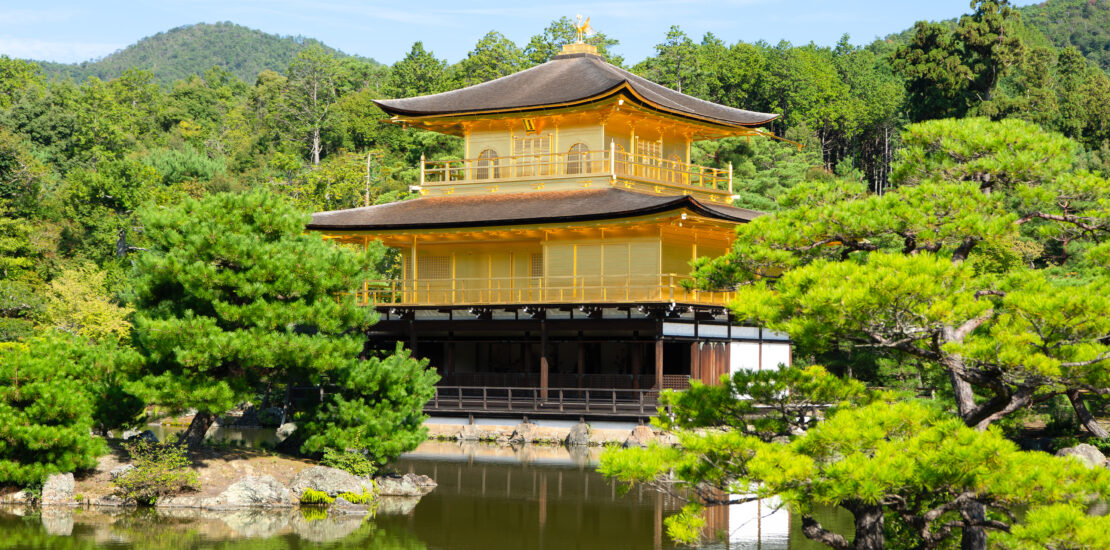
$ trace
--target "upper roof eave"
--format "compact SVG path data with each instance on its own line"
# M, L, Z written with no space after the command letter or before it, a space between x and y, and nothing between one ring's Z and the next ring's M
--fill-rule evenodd
M472 115L535 111L570 106L599 101L623 91L648 107L674 115L731 128L758 126L779 118L778 114L748 111L713 103L677 92L616 67L591 54L558 55L549 62L501 78L460 89L431 95L400 99L374 100L375 104L391 115L420 119L458 117ZM559 87L551 88L551 83L561 83Z

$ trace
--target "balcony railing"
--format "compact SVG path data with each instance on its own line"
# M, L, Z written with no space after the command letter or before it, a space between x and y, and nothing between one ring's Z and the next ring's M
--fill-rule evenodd
M667 303L671 302L718 305L727 305L733 296L733 292L686 289L681 283L690 277L675 274L663 274L656 276L634 275L600 276L466 278L375 281L368 281L356 294L360 305L409 305L432 306L540 304L549 303Z
M614 148L609 150L584 151L450 160L422 160L421 183L429 185L467 183L519 181L563 177L604 176L655 183L732 192L731 169L718 169L621 151Z

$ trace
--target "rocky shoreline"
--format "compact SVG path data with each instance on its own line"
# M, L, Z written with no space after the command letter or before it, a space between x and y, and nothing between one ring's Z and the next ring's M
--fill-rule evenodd
M358 477L339 469L317 465L307 460L248 449L219 450L204 449L193 456L194 468L200 481L200 490L158 498L153 507L158 510L179 509L195 509L211 511L226 511L250 509L290 509L305 506L321 508L320 504L301 504L301 496L309 489L325 494L336 501L328 504L329 513L353 515L370 513L406 513L412 510L423 496L435 488L435 482L426 476L411 474L377 476L373 478ZM36 502L27 492L16 488L0 489L0 505L21 506L39 505L43 508L110 508L133 507L137 504L117 496L112 481L129 467L126 454L116 440L110 453L100 458L96 469L87 472L55 474L48 477ZM372 496L371 505L355 504L338 497L345 493Z
M579 422L570 427L554 426L544 426L529 422L523 422L515 424L448 424L426 423L430 439L445 441L474 442L485 442L503 445L563 445L569 448L584 446L592 446L601 447L611 445L646 447L651 444L670 446L677 445L678 439L672 434L661 431L647 425L637 425L632 430L620 429L596 428L585 422Z

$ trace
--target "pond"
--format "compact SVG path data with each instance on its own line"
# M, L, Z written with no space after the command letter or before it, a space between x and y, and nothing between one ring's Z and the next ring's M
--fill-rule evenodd
M413 509L383 510L372 518L328 517L318 510L217 512L190 510L116 510L112 509L32 510L0 507L0 550L29 548L48 549L115 548L127 549L200 548L243 549L355 548L366 549L615 549L620 548L675 549L665 534L662 520L682 504L652 490L636 488L625 493L594 471L599 451L591 448L571 452L562 447L527 446L519 449L429 441L394 464L396 470L429 475L440 485ZM729 539L708 544L705 549L736 549L789 550L819 548L800 535L800 522L783 510L776 511L765 504L753 503L717 510L708 516L709 524L729 533ZM819 515L823 523L841 530L852 521L846 513L828 510Z

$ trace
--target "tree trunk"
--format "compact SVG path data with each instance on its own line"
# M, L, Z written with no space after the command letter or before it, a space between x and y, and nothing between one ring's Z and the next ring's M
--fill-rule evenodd
M802 515L802 531L803 535L810 539L836 550L849 550L851 546L845 537L839 534L827 530L817 521L812 517L808 515Z
M884 523L883 507L879 505L869 505L860 503L852 508L855 519L855 533L853 546L854 550L883 550L885 546Z
M1088 431L1093 435L1101 439L1107 439L1110 435L1106 429L1099 425L1094 417L1090 412L1083 398L1078 389L1068 389L1066 394L1074 409L1079 420Z
M962 530L961 545L961 550L986 550L987 546L987 537L985 529L981 527L964 527ZM963 505L962 510L963 514L968 518L977 521L985 521L986 517L985 507L982 503L972 500Z
M206 411L198 411L194 416L188 428L181 435L179 439L179 444L185 444L190 448L197 448L202 444L208 430L212 426L216 419L215 415Z
M313 130L311 153L313 166L318 166L320 159L320 149L321 145L320 130L319 126L315 126Z
M947 368L948 373L952 386L954 396L957 406L959 416L966 422L970 417L976 408L974 397L974 392L971 384L959 376L954 368ZM963 361L957 357L951 356L944 362L953 361Z

